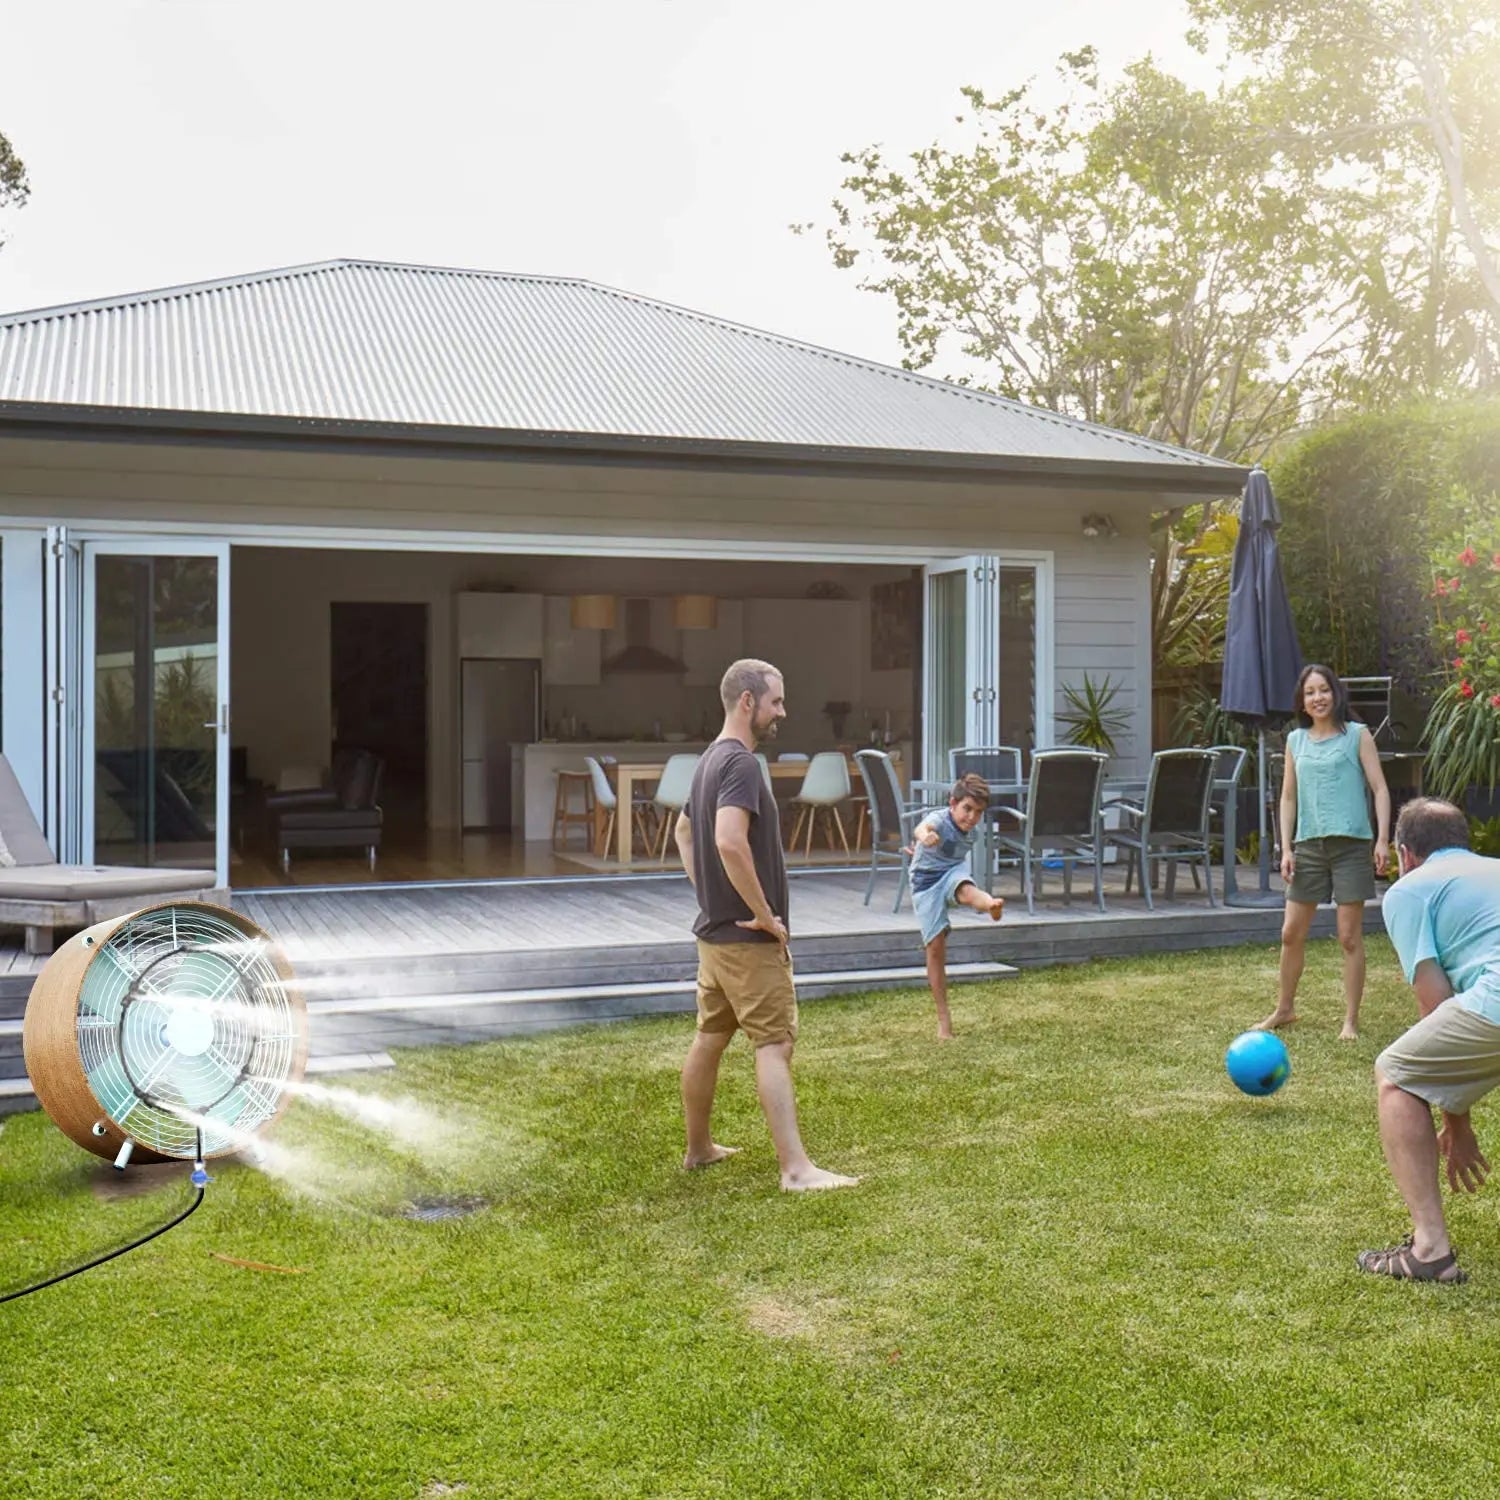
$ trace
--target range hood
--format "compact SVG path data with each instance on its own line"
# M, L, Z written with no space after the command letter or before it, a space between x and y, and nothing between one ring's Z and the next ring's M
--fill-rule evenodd
M624 600L624 621L625 647L602 661L601 670L609 674L683 674L686 670L685 663L651 645L651 624L652 602L649 598L629 598Z

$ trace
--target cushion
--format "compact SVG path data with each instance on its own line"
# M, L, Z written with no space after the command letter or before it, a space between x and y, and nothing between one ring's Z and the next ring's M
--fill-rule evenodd
M214 871L154 868L65 866L54 864L50 866L16 867L0 870L0 900L47 900L63 902L126 896L207 892L216 886Z

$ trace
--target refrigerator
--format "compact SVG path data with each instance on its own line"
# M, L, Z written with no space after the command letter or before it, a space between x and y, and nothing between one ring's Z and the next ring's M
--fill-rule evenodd
M462 824L463 830L506 829L524 825L522 748L540 739L540 662L533 659L493 659L465 658L460 663L460 709Z

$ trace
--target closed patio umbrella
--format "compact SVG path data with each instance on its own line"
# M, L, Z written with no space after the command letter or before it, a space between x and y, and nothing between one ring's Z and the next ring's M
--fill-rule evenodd
M1267 474L1258 465L1249 476L1242 501L1239 536L1233 553L1220 701L1224 710L1255 725L1258 731L1258 769L1260 860L1259 898L1226 890L1226 900L1242 904L1270 904L1283 898L1270 896L1269 851L1266 816L1265 724L1286 718L1293 711L1297 678L1303 665L1281 566L1276 533L1282 521Z

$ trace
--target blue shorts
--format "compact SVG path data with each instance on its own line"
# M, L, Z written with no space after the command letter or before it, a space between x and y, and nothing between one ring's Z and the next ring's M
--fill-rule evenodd
M966 862L953 868L941 876L937 883L921 891L913 890L913 907L920 923L924 947L951 927L947 910L955 901L957 891L964 883L974 883L973 873Z

